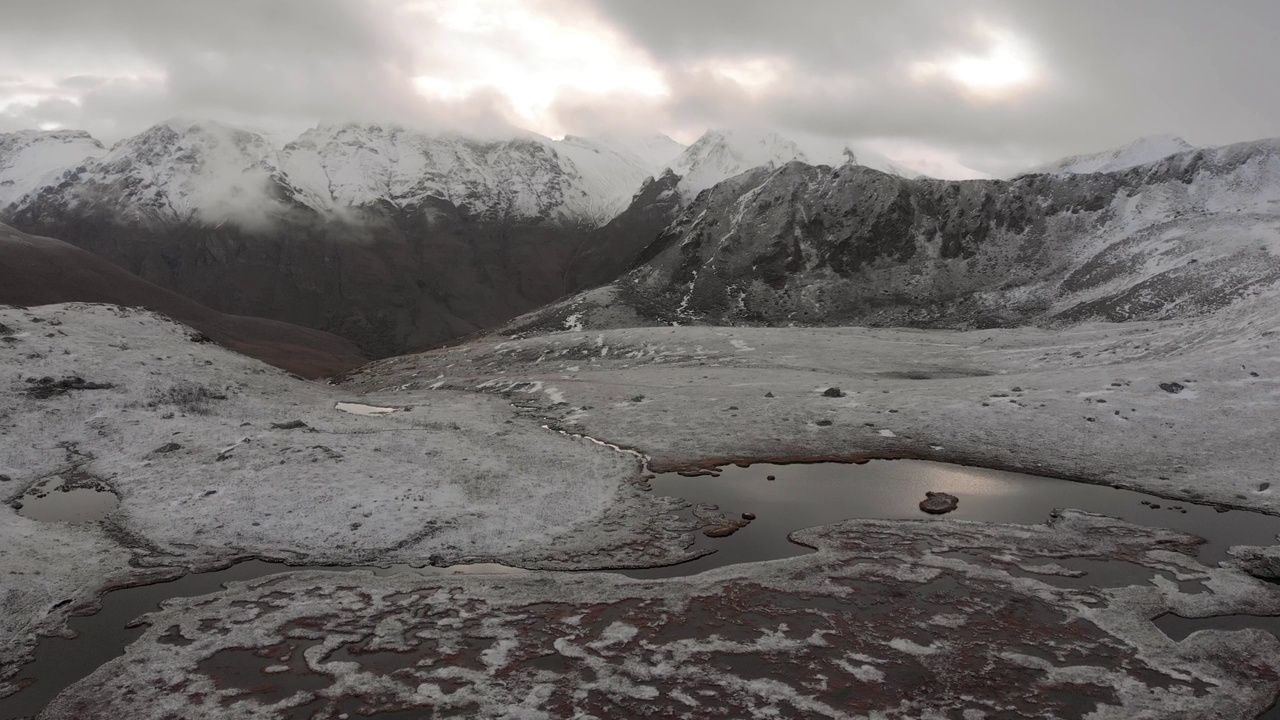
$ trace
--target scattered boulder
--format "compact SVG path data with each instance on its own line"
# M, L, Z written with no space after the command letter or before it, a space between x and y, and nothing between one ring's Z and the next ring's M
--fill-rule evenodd
M645 395L637 395L631 398L631 402L635 403L639 403L645 400Z
M1162 390L1171 394L1178 394L1186 388L1183 384L1176 382L1168 382L1166 383L1160 383L1159 386Z
M838 387L829 387L823 392L823 396L833 398L839 398L845 396L844 392Z
M711 526L704 528L703 532L705 536L713 538L721 538L730 536L735 533L748 523L740 521L735 521L721 525Z
M80 377L72 375L58 379L48 376L37 379L28 377L27 382L32 386L27 389L27 396L37 399L47 399L57 396L64 395L71 391L87 390L110 389L115 386L109 383L99 383L87 381Z
M281 430L306 429L311 427L301 420L292 420L279 423L271 423L271 428Z
M815 421L815 425L825 427L833 425L833 421L826 419Z
M178 450L182 448L181 444L170 442L159 447L152 451L152 454L167 454Z
M775 398L774 394L770 391L766 393L764 397L769 398Z
M1280 579L1280 546L1236 546L1228 549L1228 553L1233 559L1232 563L1245 572L1255 577L1273 582Z
M919 506L922 511L931 514L944 514L955 510L958 506L958 498L948 493L930 491L926 493L926 499L920 502Z

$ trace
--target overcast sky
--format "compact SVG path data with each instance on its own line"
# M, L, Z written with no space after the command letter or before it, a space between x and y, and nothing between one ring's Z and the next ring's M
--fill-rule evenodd
M288 135L320 122L378 121L497 134L512 126L550 135L661 131L688 143L708 127L767 127L797 139L862 142L916 168L942 175L1002 174L1071 153L1105 149L1145 134L1174 134L1204 146L1280 135L1280 3L1273 0L1077 0L1058 2L997 0L470 0L4 0L0 37L0 129L71 127L88 130L108 143L168 117L209 118Z

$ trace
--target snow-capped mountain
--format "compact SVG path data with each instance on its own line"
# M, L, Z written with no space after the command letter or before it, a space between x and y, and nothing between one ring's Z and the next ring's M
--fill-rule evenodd
M1169 319L1212 312L1256 293L1280 293L1280 139L1184 152L1114 173L1026 174L1012 181L907 179L855 166L828 168L793 162L774 168L756 168L703 192L640 256L646 263L619 279L612 293L563 301L531 321L555 326L556 312L570 312L582 328L608 327L613 318L642 316L642 323L769 324L838 324L973 328L1027 324Z
M12 133L0 133L0 209L51 181L52 177L91 158L106 154L104 146L85 132L69 130L43 131L25 130Z
M347 215L346 210L379 207L414 213L437 201L446 201L466 214L493 220L546 221L600 226L624 209L645 180L660 173L673 149L658 138L608 140L570 136L558 141L532 135L503 140L478 140L454 134L428 134L393 126L347 124L317 127L279 149L260 134L216 123L172 120L157 125L106 150L84 133L21 133L0 137L0 208L27 205L42 187L60 196L64 208L105 203L130 220L165 223L234 223L260 225L296 206L323 214ZM635 146L647 156L630 151Z
M1071 156L1029 170L1023 174L1036 173L1044 173L1048 174L1063 173L1081 174L1103 172L1112 172L1149 164L1176 154L1196 149L1180 137L1169 135L1153 135L1139 138L1120 147L1096 153Z
M679 155L672 163L672 169L682 177L681 191L690 198L722 181L756 167L775 167L794 160L807 162L808 158L797 144L773 132L757 132L748 130L722 129L708 131Z
M288 181L281 175L279 152L258 134L212 122L196 123L171 119L117 144L106 154L90 160L58 177L56 192L61 192L64 210L87 206L99 210L110 209L131 222L156 223L218 224L233 219L241 225L260 226L270 222L286 205Z

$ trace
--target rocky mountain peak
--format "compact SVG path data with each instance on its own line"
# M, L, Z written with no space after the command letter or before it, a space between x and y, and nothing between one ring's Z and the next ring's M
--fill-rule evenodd
M682 191L691 197L723 180L755 167L774 167L792 160L808 161L805 153L793 142L771 131L756 131L737 129L718 129L707 131L673 162L672 168L683 176Z

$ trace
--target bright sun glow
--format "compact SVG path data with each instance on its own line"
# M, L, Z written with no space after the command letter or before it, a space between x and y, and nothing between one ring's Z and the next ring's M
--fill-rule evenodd
M975 30L989 41L988 51L979 55L958 55L934 61L917 63L911 67L912 75L919 81L926 82L942 77L959 85L972 95L985 99L1003 99L1032 86L1039 80L1039 72L1033 55L1025 43L1006 30L981 25Z
M550 135L561 134L550 111L556 100L564 95L611 96L654 99L669 92L662 75L642 53L633 49L614 32L584 14L539 12L536 4L507 0L428 0L415 5L418 15L448 30L437 36L447 45L430 47L433 71L413 78L415 88L428 98L449 102L464 100L477 92L493 91L510 103L516 124Z

